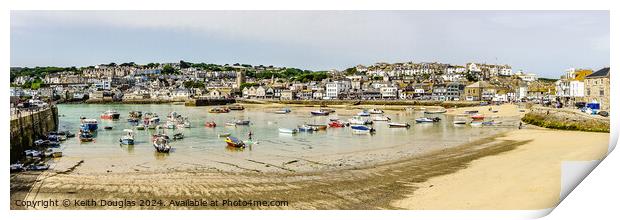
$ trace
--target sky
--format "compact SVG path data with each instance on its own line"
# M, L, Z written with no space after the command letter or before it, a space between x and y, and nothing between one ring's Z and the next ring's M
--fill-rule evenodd
M358 64L369 65L379 62L439 62L460 65L470 62L508 64L516 71L521 70L538 74L543 77L557 78L568 68L590 68L595 70L610 65L610 24L609 11L11 11L11 66L87 66L105 63L135 62L140 64L183 61L223 64L243 63L242 64L283 66L314 70L344 69Z

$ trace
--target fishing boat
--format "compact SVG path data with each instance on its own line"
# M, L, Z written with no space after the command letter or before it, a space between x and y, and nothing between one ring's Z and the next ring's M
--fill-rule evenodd
M233 110L244 110L244 107L242 105L238 104L231 104L233 105L229 105L228 108L228 109Z
M483 120L485 118L484 115L478 114L474 114L476 115L472 115L471 118L475 120Z
M389 117L385 116L376 116L371 119L374 121L390 121L391 119Z
M375 132L375 129L364 125L351 125L351 128L354 133L371 133Z
M359 116L364 117L369 117L370 115L371 114L367 111L365 110L356 114Z
M414 120L418 123L422 123L437 122L441 120L441 119L437 117L433 118L425 117L421 117L423 118L418 118Z
M294 134L298 133L298 129L281 128L280 128L279 127L279 132L282 133Z
M395 122L392 122L388 123L388 125L390 128L409 128L410 126L410 124L406 123L399 123Z
M287 114L291 112L292 111L288 108L283 108L285 109L282 109L274 111L274 113L279 114Z
M467 119L468 115L463 114L455 116L454 121L453 119L453 124L458 125L467 124L468 120Z
M326 130L328 125L318 124L308 124L308 126L313 128L315 131L322 130Z
M98 128L98 123L96 119L82 119L81 122L83 126L84 127L89 131L96 131Z
M80 142L89 142L93 141L93 135L89 132L80 132L79 137Z
M330 128L331 127L336 128L343 127L347 126L347 124L339 120L335 121L332 121L328 124Z
M367 118L363 118L360 116L355 116L351 118L350 117L349 122L350 124L361 125L371 124L373 123L372 120L371 120Z
M208 121L206 122L205 123L205 127L209 127L211 128L216 127L216 123L214 121L210 121L210 122Z
M109 119L116 120L120 118L120 113L119 113L115 110L109 110L100 115L101 119Z
M134 133L132 129L125 129L123 130L124 134L119 141L122 145L133 145L134 143Z
M228 137L232 134L230 133L221 133L223 134L218 134L218 137L222 138L223 137Z
M310 126L306 124L303 125L298 127L298 130L301 132L310 132L317 131L318 129L318 128Z
M245 143L244 142L240 140L235 137L230 136L225 139L225 143L230 147L240 148L245 147Z
M144 124L140 124L136 126L136 129L139 130L145 130L145 125Z
M330 112L328 111L326 111L322 109L319 110L311 111L311 114L315 116L326 116L330 114Z
M249 125L250 123L250 121L248 120L236 120L234 123L237 125Z
M164 153L169 153L171 147L169 144L169 140L163 137L157 137L153 142L153 146L156 150L157 152Z
M374 108L367 111L371 114L383 114L384 112L383 110Z
M442 109L430 110L425 110L424 113L427 114L440 114L445 113L448 111L444 108L440 108Z

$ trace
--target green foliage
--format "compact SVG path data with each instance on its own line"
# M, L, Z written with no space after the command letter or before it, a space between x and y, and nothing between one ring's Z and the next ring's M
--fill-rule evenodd
M157 63L149 63L146 65L144 65L148 68L154 68L159 66L161 64Z
M133 62L128 62L130 63L123 63L119 65L122 67L130 67L135 66L137 65Z
M345 71L345 75L349 76L354 75L358 73L356 68L354 67L350 67L352 68L347 68Z
M23 68L11 68L10 73L10 80L12 81L16 78L20 76L24 76L36 78L43 78L46 76L44 75L60 72L67 71L71 71L78 72L78 69L75 67L38 67L30 68L27 67Z
M183 61L184 60L180 60L180 67L181 69L190 68L192 65L192 63Z
M186 81L182 84L184 84L185 88L205 88L205 86L204 82L200 81Z
M169 65L165 65L162 70L162 74L168 74L168 75L172 74L176 74L177 72L175 68Z
M242 90L247 87L257 86L259 84L255 83L249 83L245 82L247 83L242 83L240 86L240 90Z

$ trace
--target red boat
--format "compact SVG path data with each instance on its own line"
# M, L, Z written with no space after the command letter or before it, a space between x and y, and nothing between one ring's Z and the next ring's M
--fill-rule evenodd
M331 121L328 125L331 127L345 127L346 125L346 124L340 121Z
M205 127L216 127L216 123L212 121L210 122L205 122Z
M484 115L478 114L471 116L472 119L477 120L483 120L485 118Z

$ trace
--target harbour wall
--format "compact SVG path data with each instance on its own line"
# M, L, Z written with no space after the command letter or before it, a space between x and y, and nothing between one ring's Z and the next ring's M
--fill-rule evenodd
M58 110L56 106L47 107L47 108L27 110L16 110L11 113L10 132L10 159L12 163L23 158L23 154L24 150L31 149L34 147L34 141L46 136L48 132L55 131L58 129L58 124L59 120L58 115Z
M231 98L232 99L191 99L185 102L185 106L204 106L221 105L225 105L229 104L236 103L236 100Z
M391 106L389 105L398 106L441 106L446 108L459 107L468 107L477 106L481 103L477 101L441 101L419 100L285 100L263 99L237 99L237 102L243 103L258 104L262 104L275 103L293 105L306 105L310 106L319 105L327 106L332 105L380 105Z
M523 122L541 127L564 130L572 130L598 132L610 132L610 123L609 118L596 115L589 115L574 109L561 109L544 107L540 107L532 107L530 112L525 115L522 119Z

